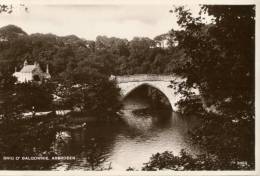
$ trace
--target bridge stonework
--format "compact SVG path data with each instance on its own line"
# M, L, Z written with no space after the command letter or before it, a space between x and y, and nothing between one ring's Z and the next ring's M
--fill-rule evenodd
M121 89L121 95L123 100L126 96L139 87L143 85L146 85L157 89L165 95L169 101L173 111L177 111L178 110L178 106L176 104L182 97L180 93L178 93L171 82L172 81L177 84L183 81L185 79L175 75L129 75L127 76L111 76L111 79L115 79L119 88Z

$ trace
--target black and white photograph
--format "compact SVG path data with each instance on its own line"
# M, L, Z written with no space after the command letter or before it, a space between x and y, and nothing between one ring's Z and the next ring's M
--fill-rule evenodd
M0 175L5 171L85 171L97 171L97 173L113 172L121 172L126 175L137 172L154 174L163 172L172 173L176 171L236 171L256 173L257 150L256 131L256 80L257 76L256 57L256 3L228 4L196 3L175 3L179 1L139 0L73 0L0 0Z

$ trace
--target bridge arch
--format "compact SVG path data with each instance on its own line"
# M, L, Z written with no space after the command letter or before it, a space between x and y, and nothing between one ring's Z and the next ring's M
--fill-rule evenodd
M165 95L169 102L173 111L177 111L178 110L178 106L175 104L180 100L181 96L181 95L175 92L174 89L169 87L170 83L171 82L159 81L145 81L141 82L129 82L119 83L118 86L121 90L121 96L122 100L126 97L132 92L141 86L146 85L154 88L161 92L161 93Z
M173 97L169 96L170 95L166 93L168 92L163 91L159 86L155 84L150 82L151 83L147 82L142 82L144 83L137 84L126 91L122 97L122 100L129 96L129 94L130 94L136 90L137 89L143 86L147 86L155 89L162 93L166 98L168 101L173 111L174 106L173 108L173 105L171 103L170 99Z

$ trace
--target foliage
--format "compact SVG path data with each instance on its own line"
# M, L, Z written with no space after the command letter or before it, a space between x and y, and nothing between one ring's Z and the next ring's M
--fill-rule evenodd
M16 119L20 114L21 113L17 105L17 101L13 98L13 94L15 93L15 85L16 79L8 74L2 74L0 77L0 114L3 120L4 119L8 119L12 118Z
M61 122L52 114L46 115L48 116L39 117L36 119L24 119L6 120L1 122L0 125L1 130L0 133L0 157L12 156L16 157L21 156L25 157L34 156L43 156L48 157L55 156L56 154L52 147L55 136L57 130L57 126ZM10 169L14 170L35 169L39 170L42 169L49 169L57 161L40 161L34 162L27 160L21 160L17 161L13 160L10 161L6 160L0 160L0 169Z
M53 88L51 84L49 83L38 84L38 83L29 82L27 83L19 83L15 85L15 92L14 97L19 104L17 105L19 106L24 110L30 110L33 108L35 111L46 110L50 109L51 107L53 97L52 96Z
M30 64L35 61L39 62L43 70L47 69L45 64L49 64L51 76L55 79L65 79L71 72L75 72L79 69L89 67L85 71L100 73L107 76L110 74L119 75L143 73L155 73L168 74L178 69L178 65L182 65L184 60L184 51L177 46L170 44L176 42L176 38L173 33L166 33L163 38L157 37L153 40L148 38L134 37L131 41L114 37L109 38L105 36L98 36L95 41L91 41L79 38L73 35L61 37L51 34L40 34L38 33L29 35L20 28L13 25L10 25L0 28L0 36L1 40L0 45L0 72L14 72L15 67L20 70L23 62L26 58ZM156 43L165 41L172 47L156 45Z
M116 112L120 110L121 106L120 102L119 101L119 88L117 88L115 82L109 81L109 80L101 78L91 82L87 82L83 84L77 84L71 87L70 89L69 102L71 102L73 106L79 108L81 112L83 112L89 115L97 116L104 119L105 118L110 118L114 116Z
M219 157L221 161L230 162L245 161L252 168L254 168L254 125L255 121L254 106L254 72L255 33L254 29L255 23L255 6L250 5L246 6L212 6L202 6L201 13L207 13L215 18L214 23L209 25L204 23L201 18L194 18L189 11L181 7L174 9L178 14L179 24L183 27L183 31L174 31L180 47L184 49L186 55L190 60L182 69L183 75L187 76L187 82L180 85L180 89L199 88L203 101L195 103L191 95L184 93L185 99L179 103L184 109L188 109L199 114L203 122L200 128L192 132L193 137L195 142L205 147L207 151Z
M20 116L22 112L30 111L37 111L50 110L52 107L52 101L53 97L52 96L53 88L51 84L49 83L38 84L36 83L28 82L26 83L19 83L15 84L13 83L9 83L9 87L12 86L12 89L9 89L8 92L4 92L2 96L2 102L0 105L1 109L0 113L3 117L3 119L10 119L15 118L15 119ZM1 90L5 90L5 86Z
M152 155L149 162L144 164L142 170L146 171L167 170L183 171L198 170L245 170L250 169L250 166L249 166L244 163L235 163L237 162L228 163L224 161L221 161L217 156L213 155L200 154L195 156L190 155L189 153L184 150L181 150L180 155L174 155L172 152L166 151L162 153L157 153L153 155Z

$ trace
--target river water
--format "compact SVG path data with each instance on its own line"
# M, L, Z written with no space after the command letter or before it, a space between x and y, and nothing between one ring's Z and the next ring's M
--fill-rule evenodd
M89 123L85 129L82 129L62 132L62 143L58 139L53 145L54 149L59 155L66 156L76 156L76 160L64 162L59 162L52 165L50 169L57 170L88 170L92 169L99 170L109 168L113 170L124 171L129 167L130 167L140 170L144 163L148 162L150 157L157 152L171 151L175 154L178 155L181 149L185 149L192 154L195 154L199 152L198 148L192 144L187 133L189 129L195 128L198 123L195 117L183 117L176 113L162 110L155 110L151 113L134 113L133 110L142 109L148 107L149 103L143 99L135 97L128 98L124 101L123 116L122 114L123 122L118 124L96 123Z

